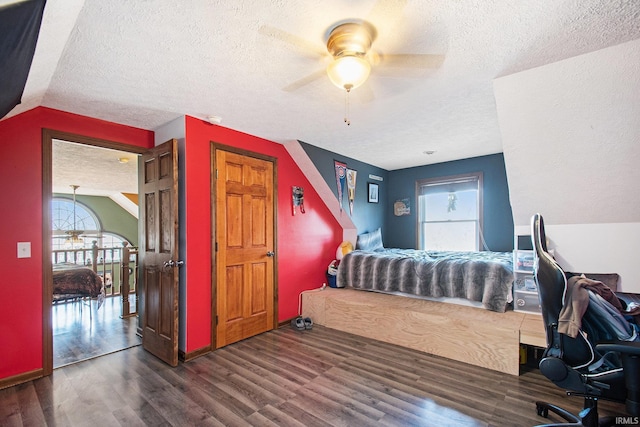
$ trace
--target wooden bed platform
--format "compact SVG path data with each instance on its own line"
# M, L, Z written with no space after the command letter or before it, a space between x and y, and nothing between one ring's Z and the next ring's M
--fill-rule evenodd
M395 344L451 359L514 375L519 375L520 365L520 344L546 347L541 315L510 311L499 313L479 308L386 294L349 289L327 288L323 290L306 291L302 295L302 315L311 318L314 323L342 331Z

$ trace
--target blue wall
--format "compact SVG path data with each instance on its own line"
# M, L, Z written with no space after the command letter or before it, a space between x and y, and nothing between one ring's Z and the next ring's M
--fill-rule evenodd
M359 234L383 228L385 221L385 212L387 204L388 184L388 171L371 165L300 141L301 145L324 179L332 190L337 200L338 194L336 180L334 161L344 162L349 169L353 169L357 171L355 199L352 220ZM379 183L379 203L368 203L367 182ZM345 189L343 197L343 207L345 215L349 215L348 197ZM369 178L369 174L382 177L384 181L377 181Z
M359 234L381 228L385 247L416 248L416 201L415 188L417 180L476 172L483 172L483 234L487 247L493 251L513 251L514 227L503 154L497 154L411 168L389 171L338 154L300 141L302 146L337 198L337 190L334 166L334 159L346 163L348 168L357 170L356 193L353 220ZM393 211L394 201L404 199L410 199L410 215L396 217ZM367 182L375 182L379 184L379 204L372 204L367 202ZM383 177L384 181L380 182L368 179L369 173ZM348 215L348 203L346 193L343 198L344 213Z
M411 248L416 248L416 181L423 179L477 172L483 172L483 234L488 248L493 251L513 251L514 228L512 212L510 204L508 186L503 154L485 156L392 171L389 174L387 197L384 243L386 247ZM397 217L393 213L394 201L407 198L410 200L411 215Z

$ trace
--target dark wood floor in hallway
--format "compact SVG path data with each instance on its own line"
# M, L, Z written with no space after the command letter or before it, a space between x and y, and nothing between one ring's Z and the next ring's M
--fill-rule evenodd
M56 368L80 361L100 356L141 344L141 338L136 335L137 317L121 318L121 300L119 296L105 298L104 303L98 308L97 300L77 300L55 303L52 307L53 347L53 366Z
M530 426L550 421L537 416L534 401L549 400L574 412L580 409L582 402L579 398L568 397L534 369L525 372L519 377L504 374L321 327L315 325L312 330L298 331L286 327L233 344L174 368L167 366L139 346L57 369L51 376L0 391L0 425L10 426L252 426ZM622 405L600 402L601 413L610 415L625 410Z

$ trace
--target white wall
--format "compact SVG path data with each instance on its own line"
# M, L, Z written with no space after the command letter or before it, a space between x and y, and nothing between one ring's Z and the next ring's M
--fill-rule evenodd
M580 273L617 273L622 277L619 286L620 291L640 293L640 289L638 253L640 238L640 223L592 224L558 225L548 225L545 217L545 229L548 240L549 249L554 250L554 256L565 271ZM530 227L519 226L515 228L518 235L531 235Z
M180 141L184 142L186 131L185 120L185 116L181 116L177 118L160 126L154 130L154 145L157 146L171 139L177 139Z
M497 79L494 87L516 233L527 235L531 216L538 211L544 216L547 232L562 266L568 270L595 273L618 272L622 277L622 290L640 293L640 264L631 258L640 251L640 39Z

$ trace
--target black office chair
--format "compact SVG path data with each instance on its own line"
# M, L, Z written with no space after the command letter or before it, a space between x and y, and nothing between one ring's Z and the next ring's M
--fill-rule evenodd
M546 418L551 411L569 423L562 424L548 424L544 426L583 426L614 425L615 419L598 419L597 400L602 399L625 403L628 413L632 416L640 416L640 342L632 342L613 339L607 342L598 343L589 341L595 337L604 337L610 339L615 336L617 329L613 319L609 319L593 307L591 301L582 320L582 328L574 339L558 331L558 323L567 290L567 279L563 270L548 252L543 219L540 214L535 214L532 219L532 237L535 255L534 274L538 289L543 321L545 326L547 346L539 365L540 372L558 386L567 390L567 394L584 397L584 408L577 416L553 404L537 401L536 406L538 414Z

